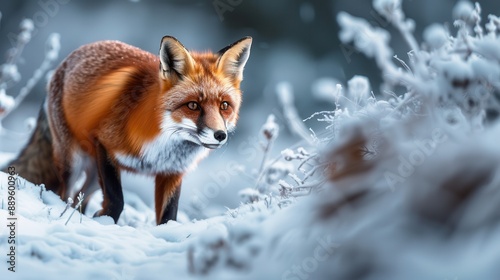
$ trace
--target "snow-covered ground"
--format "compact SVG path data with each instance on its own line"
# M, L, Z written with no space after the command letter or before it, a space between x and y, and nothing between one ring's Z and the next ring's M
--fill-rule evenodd
M92 219L70 208L65 212L66 204L55 194L20 178L15 179L15 209L12 217L8 207L9 175L0 171L0 200L2 204L0 211L0 220L7 224L14 222L15 228L2 227L2 234L0 238L0 251L10 253L10 246L15 246L13 262L2 262L1 273L3 279L56 279L63 276L72 279L196 279L203 275L209 275L211 279L263 279L274 279L282 274L282 264L295 259L301 254L288 245L308 243L306 239L296 240L298 234L284 235L290 255L279 255L280 262L270 267L265 259L260 266L254 263L267 246L275 242L268 238L284 229L288 219L280 215L270 220L279 209L274 202L269 205L263 201L245 205L229 211L226 215L216 216L200 221L190 221L181 213L180 222L172 222L158 226L154 225L154 212L134 194L129 192L124 193L126 205L117 226L108 216ZM319 253L323 261L330 255L338 245L328 234L318 239ZM7 269L15 269L15 274ZM8 242L15 239L15 243Z

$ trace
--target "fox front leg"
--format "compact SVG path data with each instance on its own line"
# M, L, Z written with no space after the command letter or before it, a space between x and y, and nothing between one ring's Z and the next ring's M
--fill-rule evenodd
M99 182L102 189L103 197L102 210L98 211L94 216L101 216L106 215L112 217L116 224L124 206L124 201L120 175L119 171L111 161L106 150L99 141L96 144L96 163L98 172Z
M178 208L178 204L181 190L182 174L170 174L166 175L162 174L156 176L155 183L155 200L156 220L158 225L165 223L170 220L176 220Z

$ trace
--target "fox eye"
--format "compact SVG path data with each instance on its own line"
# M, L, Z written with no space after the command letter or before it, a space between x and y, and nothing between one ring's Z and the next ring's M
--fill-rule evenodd
M223 102L222 102L220 106L221 110L227 110L229 106L229 103L225 101Z
M199 104L197 102L191 101L192 102L188 102L187 105L187 106L189 109L195 111L193 110L198 110L199 108Z

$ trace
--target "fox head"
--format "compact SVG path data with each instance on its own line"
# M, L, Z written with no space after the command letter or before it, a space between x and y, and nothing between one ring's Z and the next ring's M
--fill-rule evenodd
M172 136L212 149L218 148L226 143L228 134L236 127L241 100L240 84L243 78L243 69L249 57L252 40L252 37L246 37L222 49L216 53L207 52L203 53L189 52L176 38L169 36L162 37L160 49L160 79L162 83L162 94L161 107L165 113L162 120L162 131L170 131Z

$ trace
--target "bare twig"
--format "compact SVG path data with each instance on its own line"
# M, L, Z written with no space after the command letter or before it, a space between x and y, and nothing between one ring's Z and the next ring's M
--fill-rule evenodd
M70 220L75 212L76 212L76 209L81 207L81 203L82 204L84 200L83 197L84 199L84 194L80 192L78 196L79 203L78 201L78 203L75 207L73 211L69 217L68 218L65 224L66 226ZM81 223L81 218L80 221Z

